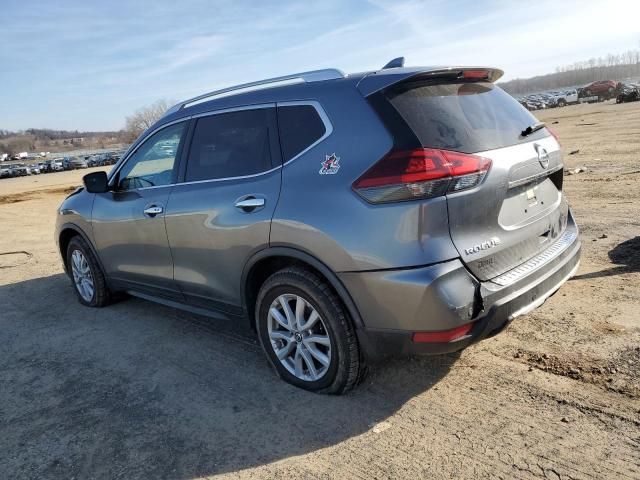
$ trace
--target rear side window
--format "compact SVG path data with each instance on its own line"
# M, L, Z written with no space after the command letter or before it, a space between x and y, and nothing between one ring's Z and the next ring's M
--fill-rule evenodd
M525 109L514 99L500 88L490 83L452 83L429 85L420 85L389 94L388 98L416 135L421 143L425 147L472 153L504 147L542 138L550 134L544 129L522 138L520 134L523 130L537 122L536 118Z
M195 181L245 176L259 173L272 169L271 137L277 135L274 126L274 108L257 109L218 114L197 119L189 152L185 176L185 181Z
M278 122L280 134L280 139L283 157L285 162L293 158L322 138L326 131L325 126L317 111L313 105L290 105L290 106L278 106Z

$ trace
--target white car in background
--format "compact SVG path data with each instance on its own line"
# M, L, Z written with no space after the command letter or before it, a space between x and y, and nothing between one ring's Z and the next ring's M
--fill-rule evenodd
M550 92L556 101L556 105L559 107L563 107L570 104L577 104L579 100L578 99L578 93L576 89L568 89L570 90L558 91Z

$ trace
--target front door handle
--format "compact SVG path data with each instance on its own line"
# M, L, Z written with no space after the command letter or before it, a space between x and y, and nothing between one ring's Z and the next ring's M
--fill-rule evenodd
M157 215L162 213L164 209L160 206L151 206L144 209L144 214L151 217L155 217Z
M250 197L235 202L235 207L241 209L245 212L250 212L258 208L264 207L265 203L265 198L260 198Z

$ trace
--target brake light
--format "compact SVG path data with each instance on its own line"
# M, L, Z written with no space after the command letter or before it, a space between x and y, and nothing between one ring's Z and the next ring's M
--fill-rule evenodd
M380 203L430 198L475 187L482 182L491 165L491 160L480 156L436 149L421 148L412 150L392 151L375 164L353 183L353 189L366 200L372 203Z
M488 78L489 74L490 73L486 70L463 70L461 74L461 78L466 79L484 79Z

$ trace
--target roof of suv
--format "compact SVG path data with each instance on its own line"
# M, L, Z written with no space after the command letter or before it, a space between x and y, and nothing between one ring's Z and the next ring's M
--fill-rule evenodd
M346 75L338 69L328 69L305 72L252 82L209 92L181 102L170 108L157 124L162 124L185 117L215 110L262 103L268 103L306 98L320 90L330 88L338 83L348 83L358 88L365 97L394 84L416 76L456 75L457 79L463 71L486 72L486 80L494 82L503 75L503 71L494 68L480 67L439 66L425 67L404 67L404 59L400 57L391 61L382 69Z

